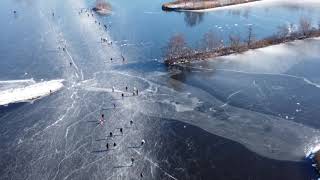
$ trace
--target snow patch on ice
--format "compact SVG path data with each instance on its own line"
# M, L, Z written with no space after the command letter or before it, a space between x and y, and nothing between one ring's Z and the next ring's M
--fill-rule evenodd
M5 83L11 84L13 83L30 81L32 84L22 87L12 88L0 91L0 106L7 105L11 103L24 102L28 102L28 101L37 99L50 95L50 94L59 90L63 87L63 81L64 80L60 79L59 80L55 80L40 82L37 83L32 80L20 80L6 81Z

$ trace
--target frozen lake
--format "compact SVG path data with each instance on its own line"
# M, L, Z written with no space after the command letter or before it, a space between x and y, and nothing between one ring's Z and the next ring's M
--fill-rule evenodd
M284 44L169 69L162 62L163 48L170 37L177 33L182 33L190 45L196 47L205 32L212 30L226 41L230 32L244 36L249 25L253 25L255 37L259 39L273 35L282 24L298 25L300 17L309 17L314 25L320 21L320 2L310 0L304 1L268 0L252 4L201 12L161 12L162 0L129 2L124 0L110 0L113 10L112 16L102 17L84 10L93 7L95 0L20 1L2 0L0 10L0 103L0 121L0 179L280 179L315 179L319 177L305 156L318 145L320 138L320 124L318 120L320 107L320 62L320 39L311 39ZM101 43L101 38L107 38L113 44ZM139 95L132 95L135 88L139 90ZM146 143L140 146L143 139ZM130 158L134 158L133 166Z

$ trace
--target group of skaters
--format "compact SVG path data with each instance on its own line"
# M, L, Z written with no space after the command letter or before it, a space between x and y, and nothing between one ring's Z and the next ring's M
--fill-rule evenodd
M108 141L105 146L107 151L111 148L112 145L115 149L116 145L117 147L117 143L115 142L112 143L114 144L110 143L109 145ZM143 138L140 143L140 146L138 147L142 148L146 142ZM131 166L133 166L135 161L134 157L131 157L130 161L131 161L130 167ZM105 121L104 116L104 114L101 114L101 117L100 122L104 122ZM122 136L123 134L123 128L117 128L121 134ZM110 132L109 135L110 138L113 138L114 136L113 132ZM130 121L130 125L133 125L133 121L131 119ZM143 174L141 171L140 176L142 178L143 178Z
M116 142L111 143L107 142L105 146L107 151L111 149L112 147L115 148L116 148L117 144ZM100 120L100 124L103 125L105 121L105 116L102 112ZM133 96L139 95L139 91L135 86L133 89ZM144 139L142 139L139 146L136 147L138 148L142 148L146 142ZM116 128L121 135L122 137L124 133L124 130L121 126L121 128ZM113 132L109 132L108 138L113 138L115 135L115 133ZM135 162L135 161L134 157L131 157L130 160L131 163L130 166L133 166ZM133 124L133 120L132 120L129 121L131 127ZM113 86L111 90L113 91L111 92L115 92L115 87ZM125 88L126 93L129 89L127 85ZM140 178L143 178L143 174L141 171L140 176ZM116 104L114 103L113 102L113 107L116 108ZM121 93L122 98L124 98L124 93Z
M138 96L139 95L139 91L135 86L133 89L132 95L134 96ZM125 93L121 93L122 100L125 96ZM125 89L127 93L128 91L128 87L126 85ZM113 88L112 86L112 92L116 91L115 90L114 86Z

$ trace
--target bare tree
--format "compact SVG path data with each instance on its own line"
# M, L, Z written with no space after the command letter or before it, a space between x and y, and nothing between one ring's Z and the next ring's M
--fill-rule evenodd
M205 51L209 51L219 48L221 45L221 39L216 35L215 34L211 29L210 31L209 31L203 35L202 42L201 42L203 49L207 50Z
M188 47L184 37L182 34L177 34L173 36L169 39L169 40L166 47L164 49L165 53L165 57L168 59L170 59L178 57L183 55L187 55L190 51Z
M309 35L312 29L311 20L305 17L301 17L299 23L299 31L305 36Z
M248 36L246 42L249 49L253 40L254 42L254 38L253 29L252 25L249 25L248 28Z
M288 25L285 24L283 25L278 26L278 30L277 34L279 38L283 38L283 39L287 37L289 34L289 29Z
M240 48L241 44L240 37L239 35L229 35L230 45L230 46L232 49L233 50L237 52L240 52Z

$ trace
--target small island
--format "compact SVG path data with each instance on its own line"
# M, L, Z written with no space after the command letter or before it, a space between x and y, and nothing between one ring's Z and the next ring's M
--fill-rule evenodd
M259 0L176 0L176 1L165 3L162 5L162 9L165 11L173 11L192 10L202 10L216 8L221 7L234 5L248 3L257 1L261 1Z
M305 17L301 17L299 22L297 25L291 24L290 25L286 24L278 26L278 32L271 36L263 39L257 40L255 39L253 25L248 26L247 34L240 36L240 34L230 34L227 40L220 37L218 33L216 33L212 30L204 34L203 37L198 44L200 44L200 47L192 47L188 46L185 39L183 35L177 34L170 38L167 44L164 48L164 63L168 66L174 65L212 58L217 57L240 53L242 53L246 51L280 44L290 42L297 40L320 37L320 24L316 27L312 26L312 21Z
M92 10L101 15L107 15L111 14L112 9L110 4L106 2L103 0L97 0L96 3L95 7L93 8L92 9Z

